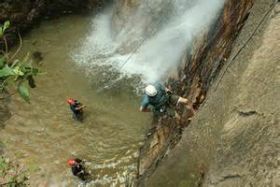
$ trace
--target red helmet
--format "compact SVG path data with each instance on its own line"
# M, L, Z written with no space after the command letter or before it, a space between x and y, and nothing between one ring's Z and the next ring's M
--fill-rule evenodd
M76 164L77 162L73 159L69 159L67 162L69 166L72 166Z
M71 98L68 98L67 101L68 104L74 104L75 102L75 100Z

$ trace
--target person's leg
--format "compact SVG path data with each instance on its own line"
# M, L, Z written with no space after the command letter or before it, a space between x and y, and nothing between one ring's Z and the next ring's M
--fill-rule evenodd
M82 122L83 120L83 113L84 112L80 111L76 113L76 118L77 120Z
M75 120L77 120L77 116L73 111L72 116L72 118Z
M79 173L77 176L80 180L85 181L86 181L86 178L85 173Z

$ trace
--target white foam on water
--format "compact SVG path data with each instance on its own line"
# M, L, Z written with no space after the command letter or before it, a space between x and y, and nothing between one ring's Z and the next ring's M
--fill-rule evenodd
M191 47L193 39L207 29L217 16L224 4L224 0L175 0L171 1L163 0L142 0L140 5L136 11L130 15L124 27L116 34L112 25L112 10L104 12L94 18L92 24L92 29L73 56L74 59L78 64L86 66L89 72L93 68L99 67L105 65L110 65L115 69L129 76L137 74L141 76L144 82L155 82L163 79L171 72L177 69L182 57L188 48ZM159 17L154 19L161 23L158 30L149 37L145 37L146 30L142 28L147 24L153 24L153 21L142 21L147 20L152 16ZM173 9L165 17L160 13L160 9L168 8ZM121 46L130 46L126 53L125 48L120 50ZM164 3L163 7L159 6ZM164 17L164 21L160 20Z

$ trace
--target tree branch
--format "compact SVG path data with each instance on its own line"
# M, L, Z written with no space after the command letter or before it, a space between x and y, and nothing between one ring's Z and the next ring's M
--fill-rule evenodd
M6 36L3 36L3 38L5 46L5 54L8 55L8 52L9 50L7 41Z
M22 47L22 42L23 44L22 39L22 38L18 30L17 31L17 32L20 43L18 48L11 58L10 57L9 61L12 61L17 55L20 51Z

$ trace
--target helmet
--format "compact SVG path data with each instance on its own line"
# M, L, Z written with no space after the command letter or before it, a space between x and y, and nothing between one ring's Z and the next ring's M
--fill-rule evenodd
M76 161L73 159L69 159L67 162L69 166L72 166L76 164Z
M71 98L68 98L67 101L68 104L74 104L75 102L75 100Z
M150 85L148 85L145 89L145 93L149 96L153 97L153 96L157 95L157 91L155 87L156 86Z

